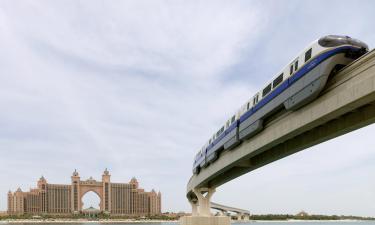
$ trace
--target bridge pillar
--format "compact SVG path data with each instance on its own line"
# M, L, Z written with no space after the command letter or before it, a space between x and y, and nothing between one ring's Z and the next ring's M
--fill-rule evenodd
M199 189L194 189L194 192L198 199L198 204L199 210L198 212L199 216L211 216L210 207L210 202L211 198L215 191L215 189L211 188L201 188ZM203 195L204 192L206 192L206 195Z
M228 212L225 210L219 210L221 216L228 216Z
M185 216L180 219L180 224L183 225L230 225L230 218L226 216L212 216L210 210L210 200L212 196L216 189L210 188L202 188L198 189L194 189L194 192L198 199L189 201L192 207L192 216Z
M243 221L243 214L241 213L237 213L237 220L239 221Z
M198 207L197 200L193 201L195 200L189 200L190 205L191 203L192 209L192 216L198 216Z

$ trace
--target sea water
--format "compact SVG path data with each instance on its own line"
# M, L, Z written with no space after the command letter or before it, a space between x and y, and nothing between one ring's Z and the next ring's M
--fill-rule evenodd
M232 222L231 225L375 225L375 221L270 221L254 221L250 222ZM166 222L156 223L152 222L154 223L103 223L103 225L152 225L150 224L157 225L179 225L179 223L170 222ZM69 223L35 223L29 222L31 223L18 223L15 225L66 225ZM101 224L100 222L96 223L89 223L81 222L83 223L79 223L79 225L88 225ZM7 224L9 223L3 222L0 223L3 224ZM76 221L75 223L71 223L74 225L74 224L78 224Z

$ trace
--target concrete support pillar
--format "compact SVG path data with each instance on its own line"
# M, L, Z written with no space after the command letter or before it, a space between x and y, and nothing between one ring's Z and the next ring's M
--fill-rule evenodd
M210 202L211 198L215 191L215 189L213 188L201 188L199 189L194 189L194 192L198 199L198 205L199 209L198 212L199 216L211 216L210 209ZM206 193L206 195L201 194L203 193Z
M222 216L227 216L228 212L224 210L219 210L219 214Z
M205 216L185 216L180 218L180 225L230 225L230 218L226 216L213 216L209 217Z
M198 207L197 200L190 200L189 203L191 204L192 208L192 216L198 216Z
M183 225L230 225L230 218L226 216L212 216L210 212L210 201L212 196L216 189L208 188L201 188L199 189L194 189L194 192L197 197L197 200L189 200L192 207L192 216L187 216L180 218L180 224Z
M250 215L246 214L244 214L244 221L249 221L250 219Z

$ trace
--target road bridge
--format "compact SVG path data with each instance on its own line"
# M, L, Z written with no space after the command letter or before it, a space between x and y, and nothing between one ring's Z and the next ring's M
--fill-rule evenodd
M206 168L202 169L200 173L191 177L187 186L187 197L192 206L193 215L210 216L210 200L217 187L240 176L272 162L320 143L368 125L375 122L375 51L373 50L349 65L329 80L327 86L316 100L294 112L284 111L265 122L265 129L233 150L222 152L218 160Z

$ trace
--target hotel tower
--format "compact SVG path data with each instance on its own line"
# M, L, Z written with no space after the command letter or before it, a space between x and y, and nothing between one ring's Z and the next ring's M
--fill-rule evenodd
M51 184L42 176L37 183L37 188L30 189L28 192L24 192L19 188L13 194L10 190L8 193L8 214L13 215L21 215L25 214L38 215L48 214L53 215L59 215L78 214L82 212L83 208L82 198L86 193L91 191L96 193L100 199L100 211L115 216L125 215L130 216L139 216L156 215L161 214L161 192L156 193L153 189L151 192L147 192L140 188L137 180L133 177L129 183L115 183L111 182L109 171L106 169L103 173L101 181L96 181L91 177L86 180L81 180L76 169L71 176L71 184L67 185L61 184Z

